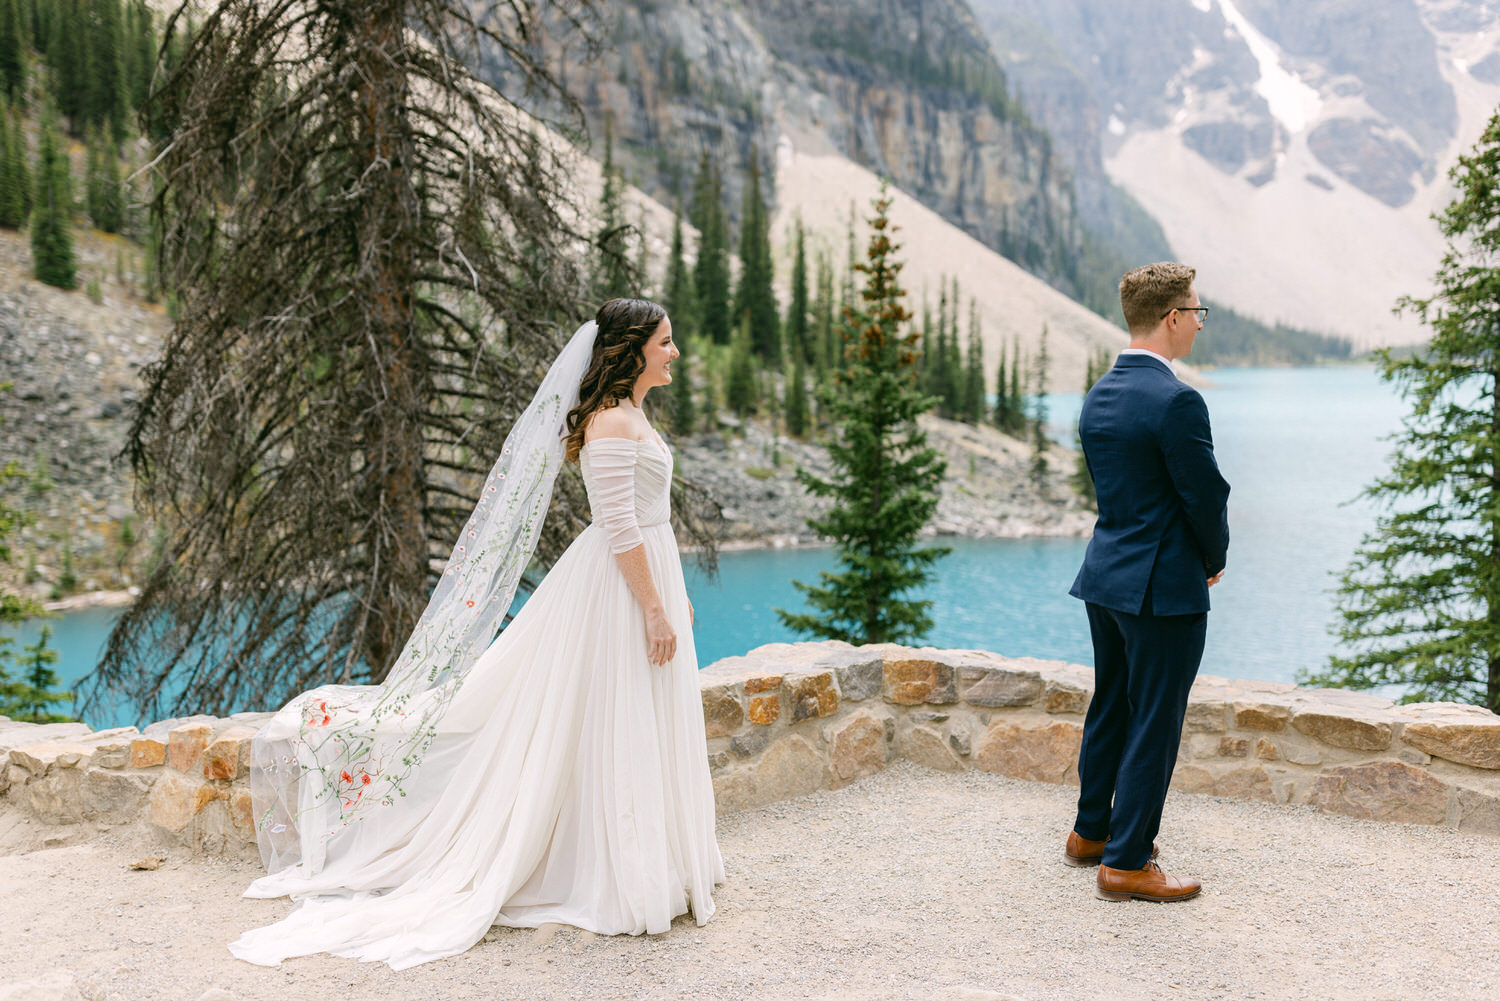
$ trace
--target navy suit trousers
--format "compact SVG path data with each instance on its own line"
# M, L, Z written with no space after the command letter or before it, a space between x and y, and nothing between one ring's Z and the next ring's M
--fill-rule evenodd
M1085 839L1107 841L1102 864L1117 869L1141 869L1149 859L1178 752L1188 695L1201 663L1206 630L1206 613L1167 616L1119 612L1091 602L1086 604L1095 655L1096 689L1086 717L1079 762L1080 793L1074 830Z

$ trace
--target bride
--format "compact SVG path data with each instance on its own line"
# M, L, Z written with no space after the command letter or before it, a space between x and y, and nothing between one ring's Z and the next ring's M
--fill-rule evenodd
M670 362L679 355L665 311L653 302L614 298L572 337L511 432L414 634L381 686L327 686L298 695L265 726L252 743L252 791L261 853L268 872L245 891L251 897L288 896L299 903L281 922L245 933L229 947L241 959L271 966L288 957L323 952L403 968L463 952L496 924L529 928L556 921L604 934L660 933L689 908L700 926L713 914L712 886L723 881L688 599L668 511L673 457L640 408L648 390L671 382ZM579 461L594 520L566 550L504 632L494 633L535 546L559 465Z

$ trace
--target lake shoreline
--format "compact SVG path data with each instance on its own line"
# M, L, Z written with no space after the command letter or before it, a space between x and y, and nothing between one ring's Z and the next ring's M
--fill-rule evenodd
M1022 526L1023 531L964 534L948 532L923 535L921 542L942 545L955 541L974 541L1085 538L1091 533L1093 516L1089 515L1087 531L1079 532L1073 518L1060 520L1053 531L1041 525L1039 530L1024 530L1035 526ZM128 608L139 595L139 588L124 589L103 589L81 592L59 599L43 602L46 613L57 614L103 608ZM719 553L744 553L787 550L831 550L834 543L818 537L787 534L727 540L717 548ZM698 547L682 546L680 550L684 555L695 556L701 551Z
M138 595L138 589L130 589L103 589L79 593L60 599L44 602L43 607L47 613L64 613L89 609L129 607Z

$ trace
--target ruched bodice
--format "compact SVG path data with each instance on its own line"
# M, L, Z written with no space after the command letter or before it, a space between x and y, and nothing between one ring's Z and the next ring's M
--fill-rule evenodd
M623 552L641 543L639 528L668 524L670 516L670 487L673 465L670 453L654 434L647 439L599 438L585 444L580 454L580 465L588 495L593 521L607 531L613 552Z

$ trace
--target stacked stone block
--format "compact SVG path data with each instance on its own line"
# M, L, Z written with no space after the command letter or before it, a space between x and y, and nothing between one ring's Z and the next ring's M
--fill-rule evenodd
M1092 670L1060 662L1006 658L993 653L820 643L768 645L704 669L702 683L712 773L721 812L760 805L821 788L837 788L900 757L939 770L977 769L1024 780L1076 785L1076 762L1093 681ZM1500 718L1482 708L1446 703L1404 705L1364 693L1202 676L1192 689L1173 787L1181 791L1313 806L1359 818L1433 824L1500 835Z
M143 822L161 834L200 849L218 851L248 847L255 841L248 777L250 740L267 714L255 713L225 719L203 716L155 722L142 731L130 726L92 733L84 724L30 725L0 718L0 753L7 763L0 780L1 803L16 804L46 823L117 826Z

